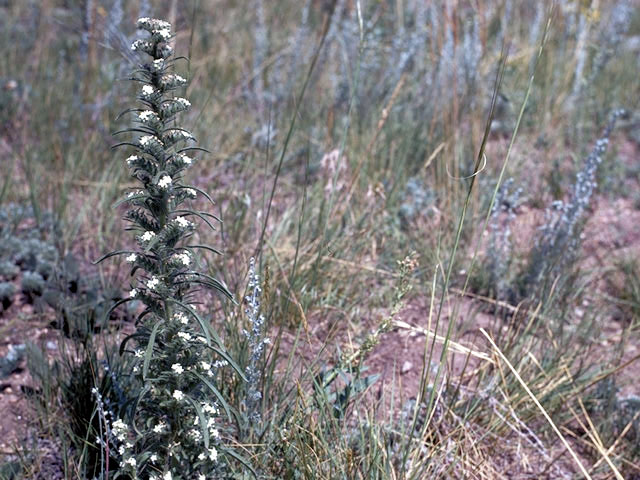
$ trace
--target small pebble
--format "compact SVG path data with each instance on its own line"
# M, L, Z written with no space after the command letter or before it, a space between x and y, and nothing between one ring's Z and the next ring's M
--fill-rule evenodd
M407 361L405 361L402 366L401 370L401 374L404 374L408 372L413 368L413 364L411 362Z

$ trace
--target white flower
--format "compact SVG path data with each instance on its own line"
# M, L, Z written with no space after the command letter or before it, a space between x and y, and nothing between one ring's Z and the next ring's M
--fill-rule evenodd
M129 255L125 258L125 261L128 263L134 263L137 259L137 254L133 253Z
M176 399L178 401L182 400L184 397L184 396L183 392L179 390L175 390L172 395L172 397Z
M190 334L186 332L178 332L177 335L182 339L186 341L190 341L192 338Z
M122 446L118 447L118 452L121 456L124 455L125 451L125 450L124 446L120 445Z
M144 85L142 88L142 96L145 97L150 97L155 94L156 91L155 90L153 86L149 85Z
M164 40L168 40L171 36L170 30L168 28L164 28L162 29L157 31L156 33Z
M215 430L215 420L213 418L209 418L207 424L207 428Z
M146 136L142 136L139 140L140 145L144 147L151 144L162 145L162 142L156 137L152 135L144 135Z
M127 197L130 198L131 198L138 195L142 195L145 193L141 190L135 190L137 191L132 191L127 194Z
M192 223L188 221L188 220L181 216L177 216L179 217L176 217L175 221L179 226L183 228L186 228Z
M183 77L176 74L165 74L161 79L161 85L166 88L167 87L171 88L185 85L188 81Z
M160 281L156 276L152 276L152 277L147 283L147 287L151 290L155 290L160 283Z
M177 98L174 100L182 106L187 108L191 106L191 103L187 99L181 97Z
M128 459L123 463L126 465L128 465L134 468L136 467L137 463L135 459L135 458L132 457Z
M217 409L211 404L207 403L204 403L202 407L204 412L207 413L214 415L218 413ZM202 362L203 364L207 362Z
M186 191L187 195L191 198L196 198L197 196L197 192L195 189L191 188L187 188Z
M137 358L142 358L144 355L144 351L142 349L138 349L134 351L134 356Z
M173 318L175 321L179 321L181 324L186 325L188 322L188 318L183 312L179 312L175 314L174 314Z
M158 115L154 112L150 110L147 110L140 112L138 116L139 120L144 123L158 121L159 119Z
M198 459L202 461L205 460L206 457L204 453L201 453L198 455Z
M149 460L153 463L157 462L158 458L156 454L155 453L150 456Z
M138 293L137 289L133 288L130 292L129 294L130 298L135 298L138 294Z
M199 480L206 480L206 478L204 474L199 474L198 479Z
M179 161L185 165L191 165L192 163L192 158L191 158L184 154L179 154L178 157Z
M131 46L131 50L134 51L143 50L141 51L148 50L153 46L147 41L143 40L140 39L133 42Z
M127 164L130 166L136 161L140 158L136 155L130 155L126 160Z
M209 459L214 462L217 461L218 453L214 446L210 449L209 450Z
M211 370L211 364L207 362L203 361L201 361L201 366L203 370L207 371L207 372Z
M139 371L140 370L138 365L137 365L133 367L133 373L138 373Z
M161 187L159 188L164 189L171 185L172 181L171 177L168 175L163 175L158 182L158 187Z
M146 231L140 238L142 241L147 242L151 241L152 238L156 236L155 232L151 231Z
M157 59L153 61L153 68L157 71L162 70L164 66L164 59Z
M114 431L118 431L127 430L127 427L125 423L120 419L119 419L114 422L113 421L112 427Z
M156 425L153 429L154 433L160 433L165 429L166 425L165 423L161 421L161 422Z
M175 137L180 137L183 139L194 139L193 135L188 132L181 130L173 130L173 135L177 136Z
M184 372L184 368L180 364L176 363L171 366L171 369L177 374L181 374Z
M172 258L176 263L180 263L185 266L189 266L191 262L191 257L189 253L187 252L183 252L185 253L178 254L174 254Z
M136 23L138 28L144 29L153 32L157 30L164 29L171 29L171 23L162 20L145 17L140 17Z
M163 480L172 480L172 475L170 471L167 471L163 476Z
M125 441L127 436L128 429L126 424L120 419L118 419L118 420L114 422L112 426L113 432L117 439L121 442Z

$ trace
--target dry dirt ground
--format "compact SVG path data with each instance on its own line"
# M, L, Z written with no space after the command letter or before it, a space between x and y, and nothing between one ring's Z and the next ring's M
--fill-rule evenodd
M601 195L594 199L592 211L584 232L584 268L593 272L598 291L592 302L602 302L603 296L616 294L611 290L619 285L620 279L607 274L607 269L618 260L640 257L640 212L630 199L611 200ZM380 343L367 360L368 372L382 375L377 385L397 385L398 405L417 396L424 359L426 336L419 332L397 328L383 336ZM501 455L487 456L486 464L476 467L484 472L482 478L568 478L577 471L565 452L557 445L553 445L544 453L523 441L521 435L515 435L501 440L505 446ZM11 454L15 446L27 440L28 425L35 420L22 390L33 386L23 359L18 370L0 381L0 457ZM60 332L50 327L51 315L39 313L20 296L7 311L0 313L0 356L6 355L9 346L31 341L45 346L53 356L60 340ZM461 298L454 330L454 338L467 348L483 354L491 354L490 347L479 333L480 327L496 334L507 327L487 312L485 300L476 298ZM541 210L523 207L517 214L513 230L516 249L528 249L533 231L544 215ZM625 394L640 394L636 380L640 377L640 361L634 361L640 353L640 345L632 342L625 346L622 362L632 362L617 375ZM611 350L618 345L626 327L625 323L615 319L612 308L612 318L604 319L600 327L602 334L594 355L609 359ZM329 335L329 327L319 319L308 323L312 325L301 341L301 357L311 362ZM423 329L429 327L429 298L413 298L397 319ZM447 375L453 381L459 381L461 374L468 375L486 360L471 356L465 368L466 354L449 353ZM438 334L442 336L454 303L446 303ZM288 331L283 338L283 353L291 351L294 335ZM637 161L639 155L636 147L630 146L624 152L628 161ZM365 320L372 330L386 312L380 312L378 317ZM441 352L440 343L436 342L433 361L437 362Z

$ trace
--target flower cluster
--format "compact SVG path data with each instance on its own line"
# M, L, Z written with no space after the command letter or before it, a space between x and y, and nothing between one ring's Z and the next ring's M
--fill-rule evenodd
M186 85L187 79L170 71L175 63L169 59L174 51L168 43L173 37L170 24L162 20L140 18L137 27L148 32L148 36L133 43L131 50L148 54L152 60L141 64L133 80L141 84L138 97L143 108L128 110L135 113L135 126L117 133L137 134L135 141L118 144L136 150L125 160L128 168L141 187L129 193L121 202L129 206L125 218L136 233L138 250L121 252L132 269L133 283L127 301L137 300L145 306L138 318L136 334L126 340L121 349L131 355L131 372L141 391L131 425L119 420L113 423L113 434L120 457L120 471L133 478L166 479L217 478L225 471L222 443L223 419L218 408L220 391L214 386L219 369L231 363L223 345L192 302L195 289L207 288L232 298L223 283L205 273L194 271L196 253L202 246L188 243L198 227L193 220L205 219L208 214L192 210L188 204L202 191L184 183L183 174L195 162L188 152L199 150L184 143L196 141L191 133L177 125L176 115L189 109L191 105L188 100L175 95L175 90ZM135 437L129 432L143 432Z
M249 363L246 368L247 386L247 391L246 398L244 402L249 420L253 423L259 422L260 418L259 408L262 397L260 390L260 380L262 373L259 367L261 359L264 353L265 346L270 343L270 339L264 336L264 325L265 321L264 317L260 312L260 298L262 291L259 277L255 270L255 260L252 256L250 260L249 271L248 294L245 298L247 305L245 311L246 315L251 327L250 330L244 330L243 333L248 340L250 351Z

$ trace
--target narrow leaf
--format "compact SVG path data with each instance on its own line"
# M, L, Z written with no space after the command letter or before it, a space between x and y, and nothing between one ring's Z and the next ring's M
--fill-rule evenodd
M210 382L206 378L200 374L196 372L193 373L207 386L216 397L217 399L223 407L230 422L233 420L231 412L232 408L228 404L219 390Z
M195 409L199 419L204 441L205 448L209 449L209 436L208 423L204 415L200 406L192 399L188 397L189 402L193 405L194 409Z
M148 373L150 361L153 353L153 348L155 344L155 339L159 328L162 322L157 322L154 327L149 338L148 344L145 353L143 367L143 379L147 380L146 379Z

